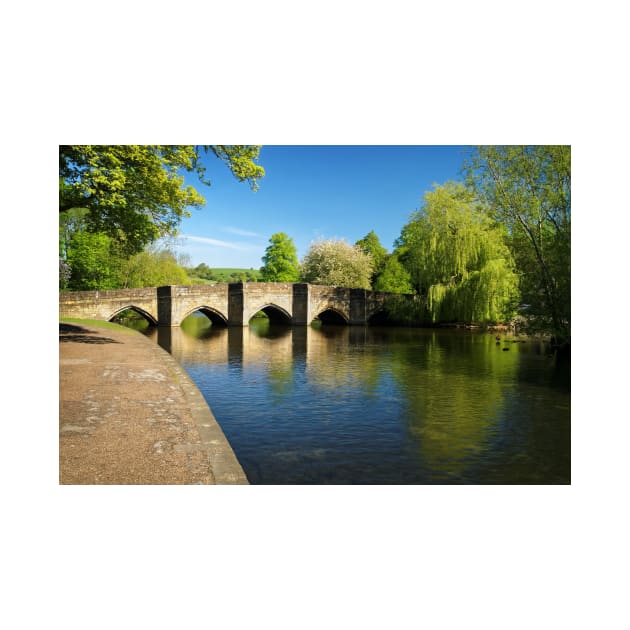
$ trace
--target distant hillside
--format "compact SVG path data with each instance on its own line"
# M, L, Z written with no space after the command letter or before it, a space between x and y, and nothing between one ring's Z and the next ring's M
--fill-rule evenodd
M203 263L194 268L186 268L188 276L193 282L202 284L211 283L251 282L260 280L260 271L257 269L233 268L211 268Z

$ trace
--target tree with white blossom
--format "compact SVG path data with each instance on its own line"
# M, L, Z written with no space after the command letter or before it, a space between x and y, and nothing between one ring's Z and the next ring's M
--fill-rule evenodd
M312 284L341 287L370 289L370 285L373 266L371 256L363 251L360 247L351 245L344 240L337 239L315 241L311 245L301 264L301 280Z

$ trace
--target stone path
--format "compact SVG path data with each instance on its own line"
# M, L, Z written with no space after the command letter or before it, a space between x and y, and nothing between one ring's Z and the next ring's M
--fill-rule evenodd
M247 484L247 479L224 435L198 389L171 355L136 331L122 328L103 328L96 325L59 323L60 352L59 395L59 462L60 484Z

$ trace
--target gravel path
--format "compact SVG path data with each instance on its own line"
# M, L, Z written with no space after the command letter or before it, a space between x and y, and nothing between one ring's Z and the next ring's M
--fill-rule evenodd
M59 450L60 484L246 484L247 480L231 448L202 396L183 369L168 353L136 331L122 328L102 328L97 325L59 323L60 367Z

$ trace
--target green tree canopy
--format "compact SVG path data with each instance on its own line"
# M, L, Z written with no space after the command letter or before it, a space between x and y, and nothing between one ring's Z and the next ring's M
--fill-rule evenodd
M122 264L120 286L124 288L130 288L172 285L182 285L191 284L184 268L178 264L175 254L168 249L154 250L150 248L131 257Z
M113 289L120 287L120 269L123 261L116 250L115 244L110 237L102 233L93 233L80 231L75 234L67 247L66 260L69 267L69 278L66 285L68 289L75 290Z
M410 275L398 258L398 254L395 253L387 257L384 263L382 272L378 276L373 286L374 290L393 293L410 294L414 293Z
M262 259L264 266L260 269L261 275L262 282L295 282L299 279L300 271L296 248L292 239L286 234L282 232L273 234L269 240L269 244Z
M373 286L379 274L382 273L388 255L385 247L383 247L376 233L372 230L364 237L356 242L355 245L361 248L363 251L371 256L373 268L372 277L372 284Z
M314 284L332 286L369 289L371 285L372 265L371 256L363 251L360 247L354 246L342 240L323 240L312 243L301 264L301 276L303 281Z
M486 205L492 218L506 226L509 245L521 275L522 301L529 305L528 318L532 327L566 339L570 337L570 247L571 225L571 146L479 146L466 166L469 185Z
M212 281L213 280L217 280L216 274L212 269L208 267L206 263L203 262L188 271L196 277Z
M481 205L476 202L475 194L460 183L449 182L426 193L421 210L413 214L410 221L403 229L398 243L403 261L418 292L426 297L433 321L503 321L513 315L518 297L518 280L511 255L504 241L505 232L490 220Z
M209 185L201 159L202 153L211 153L225 163L239 181L246 181L256 190L258 180L264 176L264 168L254 162L259 157L260 146L248 145L237 146L147 145L62 145L59 152L60 213L75 208L86 208L86 231L105 234L119 242L123 251L130 255L139 252L147 244L162 236L175 234L182 217L190 215L189 208L202 206L205 200L194 187L184 185L184 172L195 172L202 183Z

